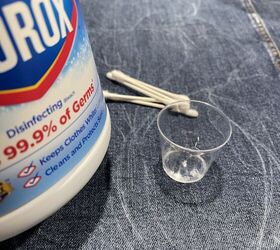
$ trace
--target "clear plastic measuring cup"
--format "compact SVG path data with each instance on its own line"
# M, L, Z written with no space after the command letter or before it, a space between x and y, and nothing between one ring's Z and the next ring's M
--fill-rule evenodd
M222 111L210 104L200 101L191 100L190 102L184 101L176 102L169 105L159 112L157 121L157 125L160 133L160 137L163 168L167 175L176 181L183 183L190 183L198 181L203 178L212 163L216 158L219 152L222 148L230 139L232 132L232 128L229 120ZM198 117L192 118L178 112L178 110L186 110L190 106L191 109L196 109L198 112Z

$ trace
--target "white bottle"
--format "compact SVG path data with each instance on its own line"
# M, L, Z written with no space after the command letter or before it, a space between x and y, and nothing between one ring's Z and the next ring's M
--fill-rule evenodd
M106 107L79 4L78 0L46 0L34 1L27 0L21 1L11 0L0 2L0 181L0 241L7 239L26 230L40 222L52 214L71 199L88 181L98 168L106 152L109 143L111 127L109 113Z

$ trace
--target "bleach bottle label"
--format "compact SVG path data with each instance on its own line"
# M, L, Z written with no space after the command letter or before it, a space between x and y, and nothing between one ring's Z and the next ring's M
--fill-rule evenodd
M104 126L107 114L106 107L89 42L80 7L77 0L1 0L0 5L0 165L0 216L7 214L27 203L44 192L62 178L74 168L95 144Z

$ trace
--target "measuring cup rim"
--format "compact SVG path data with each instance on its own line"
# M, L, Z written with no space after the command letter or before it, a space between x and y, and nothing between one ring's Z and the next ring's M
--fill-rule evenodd
M217 107L209 103L203 101L195 100L183 101L179 100L181 101L176 101L169 104L164 107L159 113L157 117L157 126L160 133L163 138L173 145L183 150L186 150L190 152L197 153L204 153L216 151L218 150L227 144L231 137L232 133L232 128L231 123L228 117ZM217 111L227 122L228 120L229 130L229 134L224 142L216 147L208 149L193 149L182 146L172 141L165 135L160 127L160 118L161 116L166 110L175 105L177 105L180 103L189 103L187 102L194 103L199 103L210 107ZM197 118L192 118L195 119Z

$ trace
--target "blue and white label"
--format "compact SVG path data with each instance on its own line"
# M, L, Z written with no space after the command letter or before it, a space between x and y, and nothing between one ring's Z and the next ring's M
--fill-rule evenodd
M0 106L0 207L0 216L7 214L27 203L47 190L72 170L85 156L98 140L106 121L107 111L95 65L79 6L75 1L57 0L43 1L3 1L15 4L21 2L29 9L35 27L39 30L38 36L44 45L44 56L50 55L51 60L55 60L53 56L54 51L52 45L59 49L64 48L68 38L75 30L75 34L71 46L71 50L60 72L46 93L39 99L14 105ZM44 66L38 60L38 55L33 55L26 60L21 56L22 63L27 62L38 65L28 71L22 66L22 75L31 74L34 70L34 77ZM43 35L39 32L46 28L54 30L48 35ZM41 18L48 20L48 27L38 21ZM0 30L2 33L1 24L1 16L7 12L2 7L0 18ZM74 8L77 12L77 22L73 22ZM21 54L17 45L17 55ZM32 2L41 2L40 6ZM61 45L58 41L58 33L60 37ZM0 72L0 77L7 77ZM5 86L1 86L2 90L9 87ZM26 20L22 25L28 25ZM5 20L10 18L5 15Z

